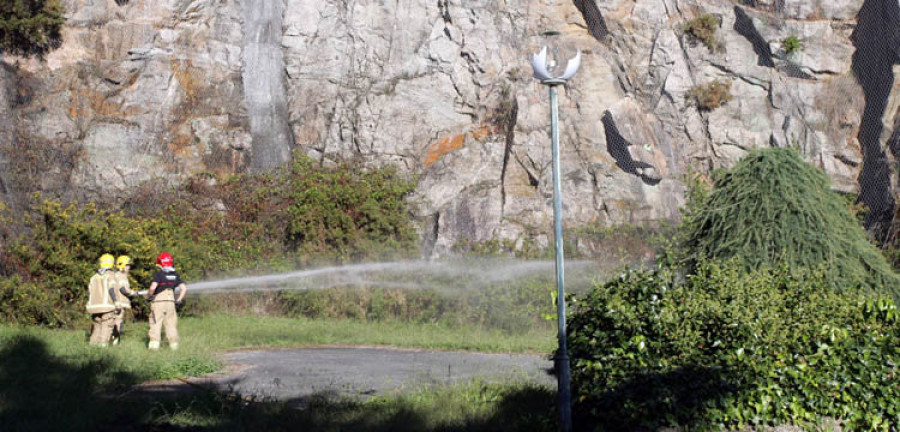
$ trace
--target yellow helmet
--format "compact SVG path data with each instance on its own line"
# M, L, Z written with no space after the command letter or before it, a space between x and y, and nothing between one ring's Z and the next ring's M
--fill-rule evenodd
M99 269L109 269L113 268L114 263L115 259L112 255L107 253L102 255L99 259Z
M122 255L117 258L116 261L115 265L117 269L121 271L125 269L125 267L131 265L132 261L130 257L126 255Z

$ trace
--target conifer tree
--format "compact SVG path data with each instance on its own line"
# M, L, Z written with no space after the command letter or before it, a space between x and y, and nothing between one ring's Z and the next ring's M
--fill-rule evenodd
M64 10L58 0L0 0L0 53L7 53L29 57L33 56L42 57L51 50L60 47L62 40L61 31L65 21Z
M737 256L748 270L766 266L788 265L823 269L835 290L860 290L866 292L889 293L900 300L900 280L876 246L869 242L865 231L850 212L844 200L829 187L829 180L823 171L805 162L797 151L789 148L771 148L751 152L731 169L717 174L712 189L705 194L695 194L685 213L685 249L689 262L695 263L705 258L727 259Z

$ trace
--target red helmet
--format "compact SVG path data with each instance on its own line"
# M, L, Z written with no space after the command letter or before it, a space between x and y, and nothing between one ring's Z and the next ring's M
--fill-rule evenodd
M163 252L157 257L156 262L158 266L165 267L173 267L173 258L168 252Z

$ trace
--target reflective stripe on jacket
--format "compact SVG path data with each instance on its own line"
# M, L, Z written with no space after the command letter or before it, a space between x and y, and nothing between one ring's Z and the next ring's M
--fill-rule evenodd
M110 312L117 308L109 294L110 281L111 271L107 271L102 274L96 273L91 277L88 288L89 294L89 298L86 307L88 313L94 314Z

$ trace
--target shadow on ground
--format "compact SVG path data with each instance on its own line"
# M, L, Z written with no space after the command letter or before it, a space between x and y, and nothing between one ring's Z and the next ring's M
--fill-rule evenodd
M337 398L326 393L285 401L254 399L195 386L191 391L166 394L132 391L139 380L104 360L84 360L53 356L41 340L28 336L19 336L0 349L0 422L3 431L247 431L254 430L364 431L552 431L557 429L555 391L539 386L518 388L497 392L495 388L475 386L461 393L410 395L364 401ZM679 424L691 424L701 416L709 402L738 394L740 389L728 384L722 370L706 368L683 368L669 373L639 376L594 399L575 404L576 430L618 430L629 431L654 430L674 420Z
M0 352L0 423L4 431L202 431L288 430L333 431L436 431L555 430L553 409L555 397L548 389L536 388L506 392L498 399L491 394L465 393L468 400L457 407L487 404L493 407L474 415L448 415L454 408L440 400L423 403L414 399L382 399L365 402L335 399L322 394L298 400L284 401L253 400L236 395L200 389L182 394L150 395L127 390L139 382L135 376L120 371L106 360L87 360L54 356L40 339L28 336L20 336L6 343Z
M576 409L576 429L583 430L630 431L655 431L674 425L689 425L700 430L715 429L714 425L704 425L709 409L715 409L719 401L737 397L744 389L730 381L730 372L722 368L694 366L686 366L664 373L654 373L638 374L596 397L583 402ZM595 429L596 424L603 426Z

